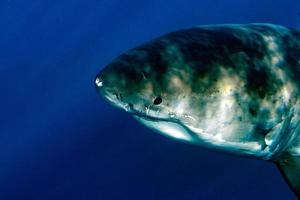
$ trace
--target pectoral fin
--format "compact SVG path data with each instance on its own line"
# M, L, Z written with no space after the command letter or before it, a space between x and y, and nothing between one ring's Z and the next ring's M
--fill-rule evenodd
M298 156L284 155L277 163L277 165L279 168L281 172L292 189L298 197L300 200L300 156Z

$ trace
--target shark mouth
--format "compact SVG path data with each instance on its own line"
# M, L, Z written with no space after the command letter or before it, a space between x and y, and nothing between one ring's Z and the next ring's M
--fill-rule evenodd
M167 119L162 119L149 116L145 115L133 114L133 117L139 121L141 123L153 130L161 134L175 139L180 140L187 142L193 142L193 138L190 133L189 130L180 123L176 121Z
M116 96L111 93L106 91L102 91L104 98L110 103L114 106L122 109L129 113L136 119L141 123L153 130L163 135L179 140L186 142L193 143L195 140L196 136L193 134L191 132L183 123L178 120L174 119L165 118L149 116L134 109L130 104L122 103Z
M205 145L210 148L222 150L222 148L226 148L230 152L234 152L238 154L242 151L250 155L256 154L255 155L261 154L263 157L267 152L261 152L262 148L260 144L256 142L242 142L228 141L216 135L209 134L198 128L186 125L178 120L166 119L154 118L156 117L134 114L132 115L140 122L151 129L165 136L178 140L188 143Z

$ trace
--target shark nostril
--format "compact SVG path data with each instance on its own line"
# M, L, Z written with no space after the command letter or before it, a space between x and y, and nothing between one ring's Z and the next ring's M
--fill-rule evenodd
M134 107L132 103L128 103L129 108L131 109L135 108Z
M120 95L119 97L118 93L115 92L114 95L118 101L119 99L120 101Z
M124 107L126 111L133 111L134 107L133 109L133 104L129 103L127 103L127 105L126 103Z
M116 98L117 100L122 101L123 99L123 97L121 93L119 93L114 90L115 91L111 92Z

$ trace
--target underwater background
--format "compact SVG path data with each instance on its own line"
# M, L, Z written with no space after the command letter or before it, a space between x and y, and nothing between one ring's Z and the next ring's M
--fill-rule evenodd
M300 28L300 0L263 0L259 1L247 0L164 0L125 0L72 0L30 0L26 1L10 0L1 0L0 5L0 95L0 200L58 200L62 199L83 200L131 200L138 199L149 200L248 199L295 199L280 173L272 163L213 152L166 138L146 128L124 112L112 107L97 95L94 86L94 77L104 66L121 53L144 42L171 31L204 24L267 22Z

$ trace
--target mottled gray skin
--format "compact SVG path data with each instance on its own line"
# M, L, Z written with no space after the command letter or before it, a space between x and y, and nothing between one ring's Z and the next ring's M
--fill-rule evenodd
M300 144L298 127L299 121L300 41L300 31L269 24L250 24L248 25L230 25L202 26L170 33L127 52L117 58L100 72L96 79L96 87L99 92L114 105L119 107L134 115L139 121L163 134L191 143L236 154L252 156L267 160L275 160L285 152L295 155L300 155Z

